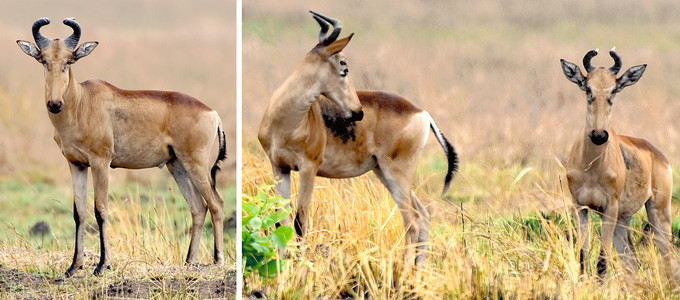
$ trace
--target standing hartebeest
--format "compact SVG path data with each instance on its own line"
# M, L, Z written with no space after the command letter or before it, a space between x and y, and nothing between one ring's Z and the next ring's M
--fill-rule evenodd
M30 42L18 40L18 44L24 52L42 64L45 69L45 97L50 119L55 129L54 139L69 163L74 192L74 218L76 225L76 240L73 261L65 274L68 278L78 269L82 268L84 262L83 247L87 199L87 169L91 166L94 190L95 214L100 232L100 260L94 272L98 276L106 268L110 268L110 259L106 230L108 226L107 215L108 167L136 169L167 166L189 205L193 220L190 244L186 262L190 264L195 263L207 209L211 212L214 234L214 262L220 264L224 262L223 249L223 200L216 190L215 179L219 162L226 158L225 135L218 114L193 97L178 92L122 90L102 80L90 80L80 83L75 80L71 65L94 50L99 42L87 42L78 47L81 31L79 24L73 19L66 19L62 22L73 29L73 34L64 40L46 38L40 34L40 28L50 23L46 17L33 23L32 31L37 47Z
M272 165L274 176L281 180L276 186L276 192L286 198L290 198L291 186L290 170L299 171L300 177L297 211L294 223L297 234L304 237L315 176L334 178L348 178L358 176L372 170L390 192L401 212L406 230L405 239L406 245L418 243L415 253L416 266L422 264L428 236L430 216L411 189L412 177L419 157L431 128L446 153L448 160L448 169L445 181L444 193L447 189L457 168L457 154L451 145L441 133L428 113L416 107L403 98L393 94L382 92L356 92L348 72L346 58L341 52L353 35L337 40L342 26L337 20L311 12L321 27L319 42L306 56L290 77L274 92L266 108L259 130L258 138L269 158ZM411 260L415 249L408 247L404 259ZM329 22L335 29L327 36Z
M590 50L583 59L583 64L587 72L585 76L575 64L561 60L562 69L567 78L586 92L587 100L586 124L584 130L573 145L567 164L567 175L569 188L577 206L579 221L579 234L581 271L585 271L588 239L588 207L602 215L601 238L602 244L597 266L598 274L601 278L607 270L606 257L610 255L612 242L621 259L629 270L636 269L639 265L629 234L629 224L633 215L645 204L649 222L655 233L657 245L665 260L669 258L669 244L671 236L671 205L672 171L667 160L661 152L645 140L616 134L610 127L612 101L615 95L625 87L636 83L645 72L646 65L640 65L629 68L620 78L615 77L621 68L621 60L613 48L609 53L616 63L610 68L592 67L590 61L599 51Z

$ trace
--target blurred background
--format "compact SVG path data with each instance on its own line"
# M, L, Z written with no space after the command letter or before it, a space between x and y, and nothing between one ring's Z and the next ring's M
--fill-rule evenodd
M103 79L120 88L134 90L145 89L179 91L197 98L220 113L226 134L228 158L218 176L218 187L225 200L225 218L230 219L235 208L236 106L235 91L236 1L162 1L158 0L98 2L40 0L4 2L0 11L0 113L0 246L63 251L69 253L73 247L74 225L72 217L72 189L68 166L53 138L54 129L48 118L44 97L44 78L42 66L20 50L16 43L18 39L34 42L31 32L32 23L40 17L49 17L52 23L42 28L41 33L48 38L65 38L73 32L61 22L64 18L75 17L82 27L81 42L98 41L99 45L91 55L77 62L72 69L79 82L94 78ZM189 208L166 169L132 170L117 169L111 171L109 208L112 225L109 233L114 250L129 246L131 258L145 259L133 253L141 251L164 261L182 262L188 246L187 230L191 225ZM91 180L90 176L89 225L86 248L98 254L98 232L93 214ZM201 252L206 263L212 261L212 230L208 216ZM236 244L230 243L228 251L233 263ZM233 237L234 229L225 234Z
M587 51L597 48L603 50L592 61L594 65L610 67L613 63L606 50L615 46L623 61L622 73L632 65L647 64L647 71L638 83L623 90L614 100L611 125L619 134L643 137L659 148L676 167L680 157L679 87L676 83L680 80L680 3L673 1L540 1L319 1L313 2L256 0L243 2L243 128L245 149L254 153L261 150L255 136L265 105L272 93L294 69L307 52L316 44L319 27L307 11L314 10L338 19L343 23L342 37L354 32L355 36L344 51L357 90L384 90L400 94L431 114L443 132L459 152L462 170L452 189L454 194L476 194L475 198L506 205L488 186L488 177L508 169L518 170L499 181L512 182L521 170L539 171L540 177L525 172L529 181L538 181L544 189L560 192L559 177L563 172L559 162L565 160L572 144L585 125L586 96L580 89L564 77L559 60L563 58L582 67L582 58ZM523 195L511 203L553 207L562 205L563 197L551 197L556 203L541 196L527 198ZM443 154L432 137L425 151L443 160ZM439 187L444 167L434 176Z

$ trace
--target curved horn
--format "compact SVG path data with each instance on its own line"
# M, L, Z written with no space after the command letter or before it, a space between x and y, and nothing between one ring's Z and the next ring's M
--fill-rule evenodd
M586 54L583 59L583 64L587 72L590 72L595 69L594 68L591 64L591 59L598 54L599 50L600 49L594 49L596 50L592 50L587 53Z
M614 65L609 69L615 76L620 71L622 64L622 62L619 56L618 55L615 51L615 47L613 47L609 52L610 56L614 59Z
M328 23L327 23L322 19L316 16L313 16L316 21L317 21L321 28L319 35L319 43L323 43L327 32L329 28Z
M42 27L50 23L50 22L49 18L41 18L34 22L32 26L32 30L33 36L37 46L41 50L48 46L51 42L52 40L43 36L40 32L41 27Z
M65 24L73 29L73 34L68 37L64 40L64 42L69 49L73 50L77 47L81 34L81 30L80 25L76 22L74 18L67 18L63 20L64 25Z
M337 20L320 14L310 10L314 17L320 25L322 27L319 36L319 43L324 45L328 45L335 41L338 37L342 28L341 23ZM327 33L328 29L328 25L321 25L321 20L331 24L334 28L330 35L324 38L323 36Z

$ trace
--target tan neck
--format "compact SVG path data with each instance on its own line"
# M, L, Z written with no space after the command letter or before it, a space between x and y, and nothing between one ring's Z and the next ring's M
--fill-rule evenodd
M269 118L274 121L279 126L276 130L296 130L305 122L311 106L316 100L321 93L320 84L313 72L309 72L300 67L290 76L286 80L274 93L270 101L267 113Z

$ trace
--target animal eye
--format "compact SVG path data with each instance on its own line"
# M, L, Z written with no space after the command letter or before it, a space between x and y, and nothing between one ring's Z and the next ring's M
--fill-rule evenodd
M344 61L340 61L340 65L345 66L348 64Z

